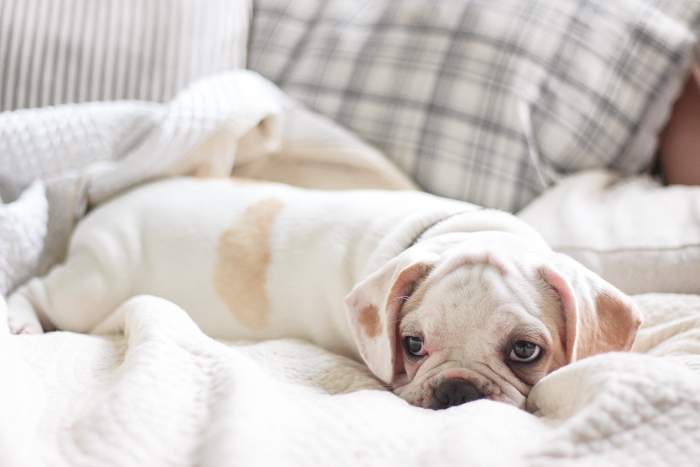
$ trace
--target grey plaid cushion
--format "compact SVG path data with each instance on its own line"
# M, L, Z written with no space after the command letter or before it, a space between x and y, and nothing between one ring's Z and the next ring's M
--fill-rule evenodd
M256 0L248 66L278 84L281 88L313 108L343 124L384 151L427 191L492 207L517 211L561 175L589 167L607 167L632 173L650 167L658 136L693 58L700 27L700 0Z

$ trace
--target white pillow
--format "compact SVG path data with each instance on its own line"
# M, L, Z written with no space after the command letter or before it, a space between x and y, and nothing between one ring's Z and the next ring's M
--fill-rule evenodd
M249 54L249 67L272 80L291 95L354 131L384 151L428 192L516 212L561 175L592 167L609 167L632 174L650 166L659 133L689 68L700 27L700 4L695 0L257 0Z
M578 174L564 179L545 192L527 207L518 213L518 217L535 227L556 251L568 254L628 294L664 292L700 294L700 186L662 186L657 180L645 175L628 177L602 170L596 170Z

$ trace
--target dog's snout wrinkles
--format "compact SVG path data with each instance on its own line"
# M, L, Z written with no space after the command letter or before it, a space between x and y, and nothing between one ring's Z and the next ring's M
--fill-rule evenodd
M466 381L458 379L450 379L440 383L434 393L432 404L434 409L443 409L473 401L484 397L474 385Z

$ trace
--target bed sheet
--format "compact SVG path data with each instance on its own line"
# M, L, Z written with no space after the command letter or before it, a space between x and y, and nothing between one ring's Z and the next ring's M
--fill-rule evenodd
M611 353L585 359L554 372L535 386L527 402L528 412L499 402L479 401L441 411L413 407L384 388L362 365L301 341L279 340L256 343L218 342L202 334L181 308L160 298L139 295L124 304L91 335L56 332L39 335L3 336L0 342L0 465L30 466L283 465L361 465L365 466L458 465L612 465L695 465L700 454L700 296L649 294L634 297L647 317L633 353Z

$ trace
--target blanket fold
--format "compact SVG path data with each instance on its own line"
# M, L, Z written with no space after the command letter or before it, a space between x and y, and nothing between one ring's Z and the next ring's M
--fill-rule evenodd
M15 466L89 466L358 465L511 465L693 465L700 455L700 297L651 293L634 298L648 318L633 353L609 353L585 359L552 373L536 385L527 401L530 413L502 403L481 400L439 412L413 407L389 392L362 365L298 340L279 340L256 343L220 343L202 334L182 309L163 299L142 295L129 300L95 330L106 335L82 335L65 332L0 337L0 464Z

